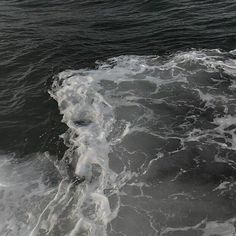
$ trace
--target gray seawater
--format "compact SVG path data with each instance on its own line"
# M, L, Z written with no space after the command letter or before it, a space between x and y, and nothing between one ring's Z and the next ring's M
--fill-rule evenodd
M98 1L14 1L0 2L0 53L0 98L0 236L147 236L236 236L236 162L235 158L236 144L236 57L235 42L236 28L235 21L236 9L235 1L180 1L176 3L168 1L130 1L124 2Z

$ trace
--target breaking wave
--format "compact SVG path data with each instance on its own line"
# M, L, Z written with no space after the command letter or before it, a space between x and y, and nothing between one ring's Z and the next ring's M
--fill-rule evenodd
M38 203L29 210L34 219L31 224L21 221L29 235L181 235L195 233L202 235L233 235L235 231L235 184L236 164L234 158L236 147L236 69L235 51L225 52L218 50L192 50L167 56L121 56L109 59L105 62L97 62L95 69L65 70L55 77L50 94L57 101L60 112L63 116L62 120L68 127L67 133L61 135L68 148L62 160L53 161L54 170L57 174L59 183L35 193L37 199L41 191L45 195L47 204ZM6 232L6 223L1 232ZM2 183L3 192L7 192ZM29 187L23 184L23 189Z

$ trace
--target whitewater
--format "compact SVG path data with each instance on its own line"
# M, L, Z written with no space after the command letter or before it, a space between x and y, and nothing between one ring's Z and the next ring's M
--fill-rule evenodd
M192 49L162 56L145 56L125 55L111 58L104 61L97 61L93 68L74 70L66 70L54 76L49 94L57 102L62 121L69 128L59 136L68 148L60 160L48 152L31 154L20 160L14 159L14 153L1 153L0 168L0 234L12 236L17 235L66 235L70 236L81 235L97 236L114 235L164 235L218 235L231 236L236 233L235 226L236 220L234 203L236 184L234 176L236 169L235 157L236 141L236 50L227 52L219 49L205 50Z

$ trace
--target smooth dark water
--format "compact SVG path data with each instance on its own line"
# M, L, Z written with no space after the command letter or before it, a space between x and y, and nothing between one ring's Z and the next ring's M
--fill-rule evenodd
M69 1L10 1L0 1L0 186L0 234L13 236L38 235L162 235L231 235L235 234L236 210L235 194L236 106L236 4L235 0L217 1Z

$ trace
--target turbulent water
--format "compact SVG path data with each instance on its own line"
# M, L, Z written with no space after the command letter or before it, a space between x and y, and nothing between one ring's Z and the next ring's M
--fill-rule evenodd
M0 235L5 236L139 236L217 236L231 236L236 235L236 93L236 1L180 1L176 3L168 1L48 1L10 1L0 2L0 50L1 54L0 63L0 113Z

